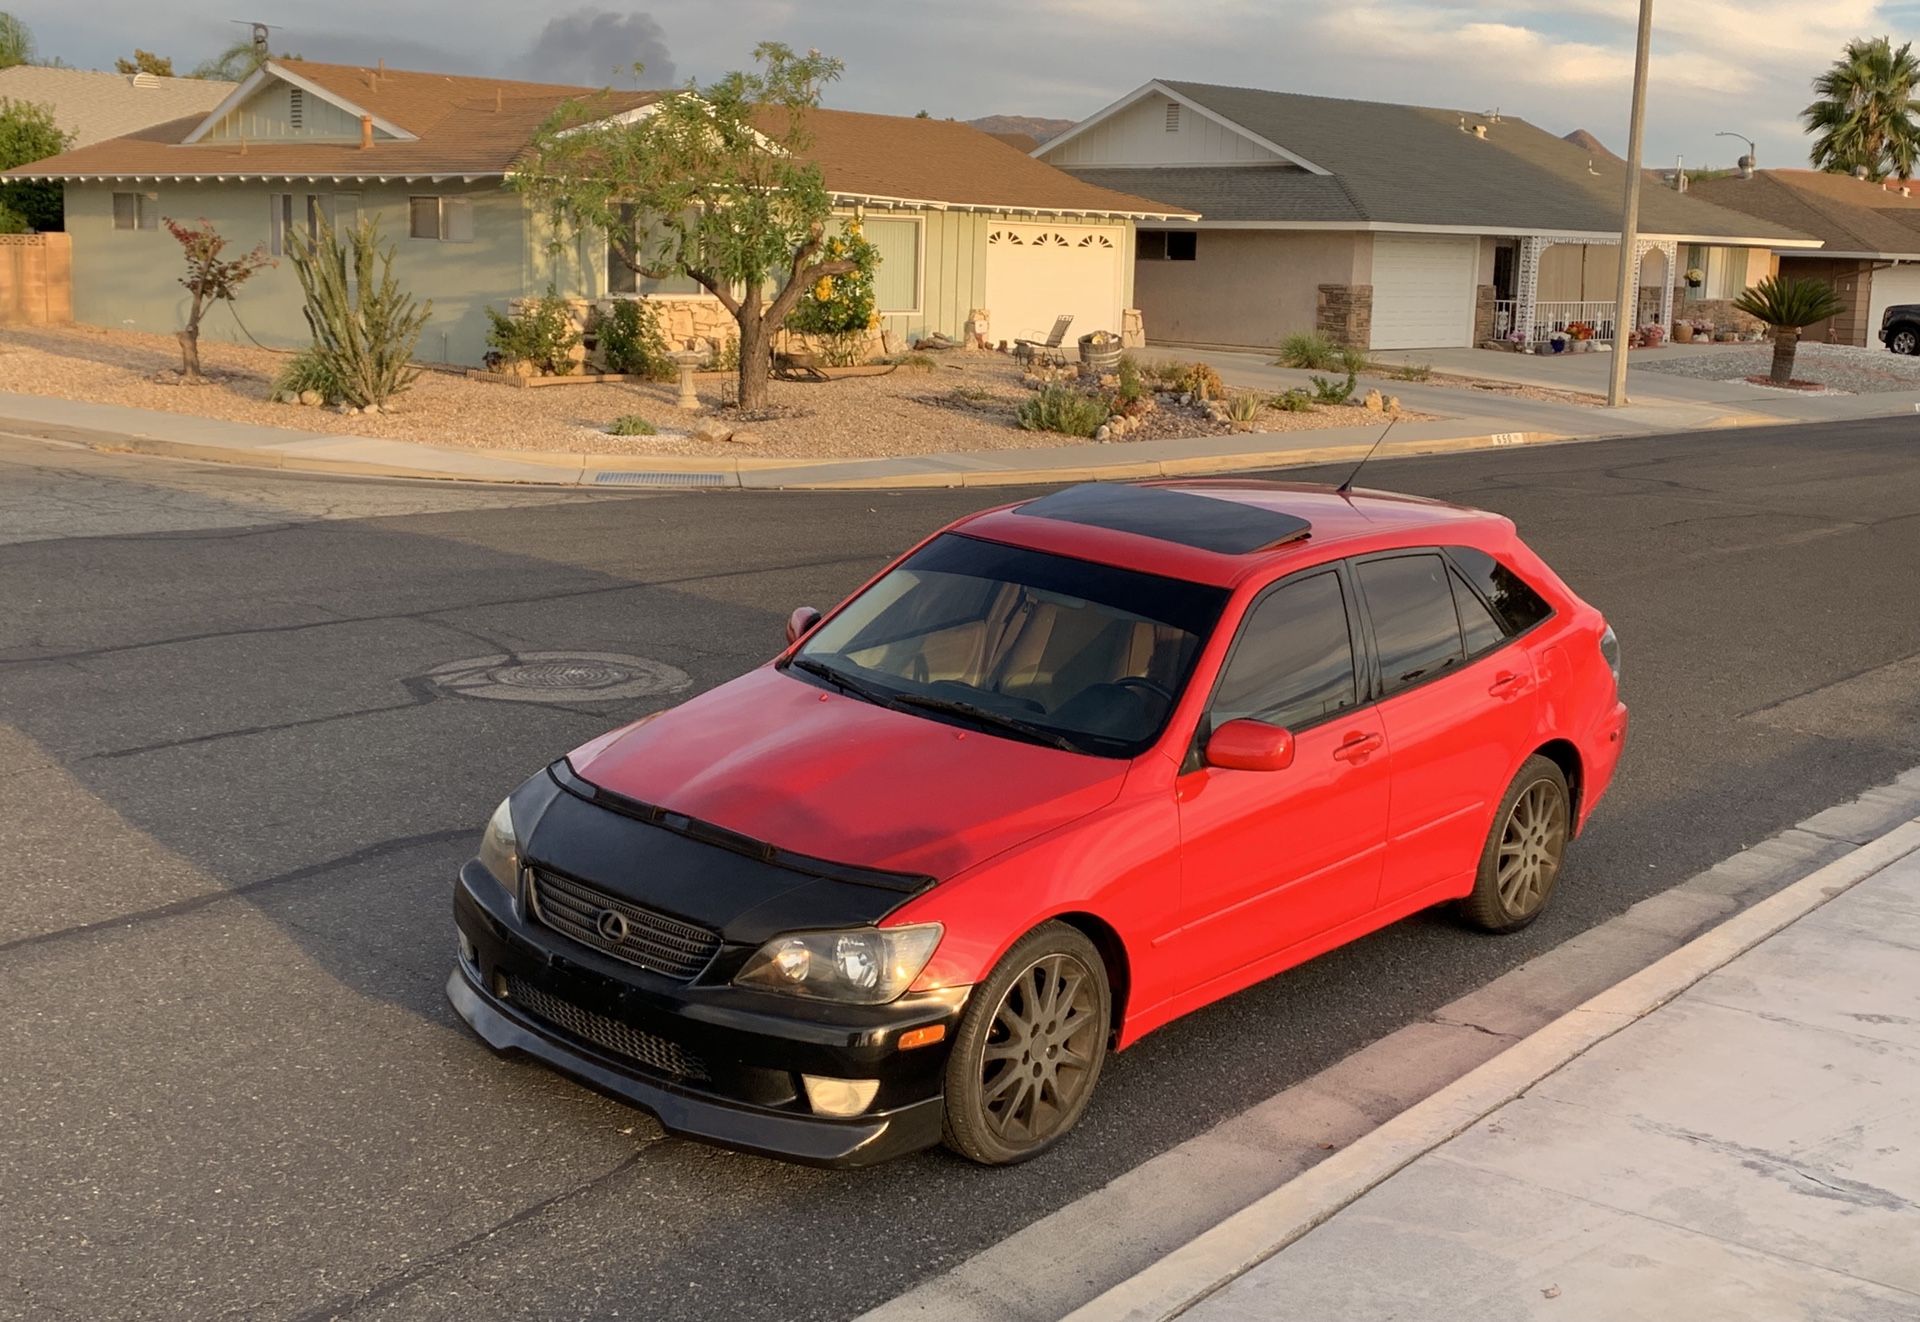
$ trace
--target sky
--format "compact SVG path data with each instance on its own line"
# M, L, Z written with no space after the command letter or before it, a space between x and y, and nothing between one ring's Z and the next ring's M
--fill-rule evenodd
M635 86L631 64L644 61L648 87L708 78L749 64L753 43L770 39L839 57L847 67L825 102L839 108L966 119L993 113L1081 119L1154 76L1507 114L1561 133L1585 127L1618 153L1625 150L1637 0L854 0L647 0L644 8L596 0L535 5L513 0L92 0L84 4L12 1L41 52L81 67L105 67L137 45L171 57L183 71L246 31L234 17L275 24L274 47L317 59L605 85ZM1755 139L1761 165L1805 165L1807 144L1797 121L1815 75L1855 36L1920 36L1920 0L1656 0L1646 156L1649 165L1727 165L1746 148L1718 131Z

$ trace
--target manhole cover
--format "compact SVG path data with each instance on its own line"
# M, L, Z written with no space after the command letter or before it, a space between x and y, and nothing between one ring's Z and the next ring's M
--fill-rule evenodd
M594 652L542 652L485 656L446 663L430 671L425 678L444 691L468 697L536 703L560 703L630 699L678 692L691 686L691 677L674 666L639 656Z

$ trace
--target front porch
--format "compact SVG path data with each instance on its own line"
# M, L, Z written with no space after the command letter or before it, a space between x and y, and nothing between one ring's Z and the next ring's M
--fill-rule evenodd
M1617 343L1621 327L1615 298L1549 297L1570 292L1585 294L1590 282L1613 288L1617 279L1617 258L1600 277L1589 277L1587 248L1619 247L1619 239L1595 238L1570 239L1525 235L1500 250L1501 260L1496 260L1492 339L1530 349L1546 345L1554 335L1579 324L1591 328L1593 341ZM1664 335L1671 330L1678 244L1668 240L1640 240L1634 249L1632 282L1639 295L1627 331L1657 325ZM1547 270L1550 249L1579 246L1577 269Z

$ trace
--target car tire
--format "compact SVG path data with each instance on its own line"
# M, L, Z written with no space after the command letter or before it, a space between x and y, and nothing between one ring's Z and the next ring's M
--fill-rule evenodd
M1887 343L1890 350L1895 353L1907 355L1920 354L1920 328L1903 324L1889 332Z
M1572 829L1571 801L1564 773L1552 760L1536 755L1527 760L1501 800L1480 859L1473 890L1460 906L1463 917L1472 925L1493 933L1515 932L1531 924L1544 909L1557 882Z
M945 1142L954 1152L983 1165L1007 1165L1031 1159L1059 1142L1083 1116L1099 1078L1107 1048L1111 1014L1110 986L1100 953L1085 935L1067 924L1049 921L1021 938L973 993L957 1033L946 1070Z

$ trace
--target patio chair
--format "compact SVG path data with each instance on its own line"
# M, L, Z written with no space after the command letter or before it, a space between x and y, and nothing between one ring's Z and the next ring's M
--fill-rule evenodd
M1057 360L1061 358L1060 350L1067 332L1073 320L1073 314L1062 314L1057 319L1047 339L1043 341L1016 337L1014 353L1015 357L1023 361L1031 361L1040 359Z

